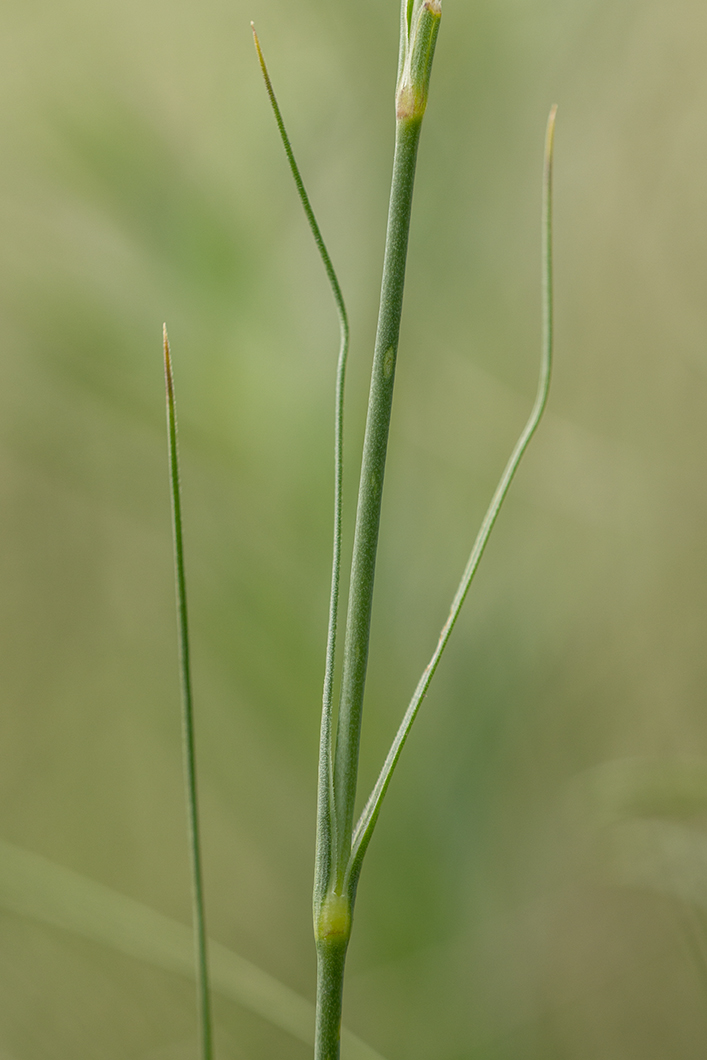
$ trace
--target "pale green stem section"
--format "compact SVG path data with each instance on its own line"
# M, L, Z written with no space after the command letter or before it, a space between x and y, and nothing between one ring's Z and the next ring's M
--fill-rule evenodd
M345 962L349 936L335 941L327 940L318 940L317 951L317 975L316 1020L314 1051L315 1060L339 1060Z
M173 522L176 592L177 604L185 779L192 882L194 941L195 947L200 1053L202 1060L212 1060L212 1031L209 990L207 944L201 862L193 714L186 587L183 541L175 396L169 344L165 325L163 331L164 364L165 370L169 459Z
M315 935L317 942L317 1021L314 1060L338 1060L345 959L350 934L353 894L344 893L344 874L350 851L359 750L361 717L367 662L371 611L384 473L402 305L405 267L416 158L421 118L398 121L378 329L374 354L355 531L334 769L335 851L328 892L315 906Z
M334 763L334 799L336 842L330 889L341 896L352 843L362 713L368 656L375 570L384 477L402 309L409 230L416 163L421 126L427 104L430 76L441 16L440 0L401 0L401 42L396 100L396 138L378 323L375 345L361 470L353 550Z
M328 885L334 840L335 816L333 810L332 739L333 695L339 601L341 560L343 464L343 427L345 378L349 339L349 326L346 308L337 276L307 195L291 146L268 72L259 40L251 22L255 45L265 84L288 161L305 214L324 265L334 298L339 319L340 339L335 392L334 462L335 466L333 554L321 726L320 730L315 878L315 907L325 893Z
M552 168L556 109L554 105L549 115L545 140L542 225L542 354L537 395L531 413L507 464L483 521L450 609L449 616L441 632L436 649L421 677L389 752L375 786L358 823L353 838L351 855L346 874L346 890L355 889L363 858L377 820L381 805L403 747L458 617L500 510L519 464L540 421L547 402L551 377L553 346L552 224Z
M333 771L333 856L330 860L327 892L315 894L315 936L317 944L317 1021L314 1060L338 1060L345 960L350 934L356 887L347 887L346 871L351 851L362 715L384 476L400 330L409 231L418 143L428 94L429 78L441 13L439 0L421 0L417 8L408 0L403 0L401 11L401 45L396 103L396 137L378 322L373 361L356 518Z

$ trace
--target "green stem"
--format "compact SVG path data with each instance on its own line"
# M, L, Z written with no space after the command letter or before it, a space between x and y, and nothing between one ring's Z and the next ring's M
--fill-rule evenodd
M172 505L181 692L184 763L192 884L198 1014L201 1060L212 1060L212 1032L208 972L207 943L200 847L193 714L185 571L183 541L175 396L169 344L165 325L163 335L170 477Z
M361 719L367 663L373 591L383 485L403 297L406 259L416 160L422 117L398 119L378 325L375 346L362 463L353 551L334 765L334 793L337 847L335 858L336 886L341 887L351 845L359 752Z
M315 1045L314 1052L315 1060L339 1060L345 959L348 940L338 943L320 943L317 948L317 981Z
M356 881L346 877L351 852L362 712L367 664L375 570L384 477L402 309L408 240L417 153L422 120L426 106L430 72L441 13L440 0L402 0L400 64L396 97L396 138L378 323L373 362L355 528L335 750L333 758L333 796L318 822L318 851L327 850L326 867L319 856L314 913L318 966L315 1060L338 1060L339 1056L345 958L350 935ZM323 777L320 757L320 808Z

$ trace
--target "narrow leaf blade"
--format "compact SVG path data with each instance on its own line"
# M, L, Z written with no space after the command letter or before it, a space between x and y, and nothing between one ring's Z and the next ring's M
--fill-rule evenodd
M212 1060L212 1024L210 1003L208 963L197 790L196 765L187 604L182 521L175 394L169 342L165 323L163 327L163 345L165 376L169 463L173 524L176 599L177 606L184 765L192 886L194 935L197 987L197 1005L201 1054L202 1060Z
M251 24L255 46L265 85L297 191L329 281L338 314L340 337L335 389L334 490L334 525L332 567L319 757L317 823L317 846L315 876L315 896L321 899L327 890L331 869L332 852L336 847L332 753L334 674L335 670L340 584L342 523L343 467L343 424L345 379L349 340L348 317L340 285L299 171L267 68L255 27Z
M553 106L549 114L545 140L542 220L542 331L540 374L536 398L528 420L515 446L494 494L479 531L434 652L418 683L369 799L354 830L351 853L346 874L348 887L355 889L365 853L376 823L382 803L402 750L451 634L516 471L543 414L548 398L551 377L553 346L552 241L552 188L554 133L557 107Z

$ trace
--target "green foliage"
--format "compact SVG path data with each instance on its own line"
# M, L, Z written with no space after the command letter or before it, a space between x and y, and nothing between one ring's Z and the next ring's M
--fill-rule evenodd
M543 226L543 353L537 398L528 421L514 449L484 519L432 659L424 672L356 829L353 825L358 773L360 739L384 478L401 321L414 181L421 124L426 108L432 64L441 15L439 0L426 0L418 5L402 0L398 81L396 89L396 138L379 310L358 495L340 695L334 744L333 680L335 669L341 556L344 380L349 338L349 326L340 286L299 172L254 27L254 41L266 87L295 184L330 283L340 320L340 341L335 408L335 509L332 575L318 771L317 830L313 907L314 933L317 950L317 985L315 1059L339 1060L345 964L360 871L394 769L463 604L515 472L544 412L549 390L552 359L552 160L556 106L550 113L545 146ZM206 974L203 944L203 910L197 898L195 920L197 951L202 954L201 992L206 996ZM200 895L198 847L194 859L195 894ZM181 530L176 535L179 573ZM175 511L178 507L178 487L174 485ZM202 1026L208 1037L208 1020L202 1017ZM202 998L200 1012L208 1009Z
M551 408L517 479L399 768L367 857L348 957L345 1022L389 1060L694 1059L704 1052L703 932L684 928L700 905L675 891L673 865L698 896L703 813L684 814L698 780L680 781L658 813L660 780L596 847L586 820L563 829L557 819L589 770L622 761L690 763L706 758L704 633L707 563L704 545L704 202L707 11L697 0L552 1L447 3L421 149L379 557L359 789L369 793L424 662L433 650L473 534L532 402L539 323L537 245L539 131L552 99L562 102L557 191L557 360ZM209 936L314 1003L310 902L321 674L330 578L331 412L337 333L330 293L285 167L252 51L251 18L263 35L302 172L357 324L351 343L344 508L352 513L376 308L389 171L398 11L377 3L264 0L206 3L8 0L0 8L0 225L0 670L2 674L0 836L187 926L191 917L183 806L159 329L167 318L177 360ZM26 912L6 908L0 921L0 1051L14 1060L193 1060L197 1047L191 980ZM312 1048L217 990L214 1015L219 1049L238 1060L305 1060Z

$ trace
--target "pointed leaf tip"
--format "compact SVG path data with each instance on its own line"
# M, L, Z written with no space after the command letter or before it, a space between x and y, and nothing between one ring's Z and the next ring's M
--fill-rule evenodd
M168 404L172 404L174 400L172 368L170 347L166 325L167 324L163 324L163 349L164 365L166 393Z
M552 159L554 146L554 136L557 112L558 108L558 104L553 104L550 110L548 117L546 130L545 151L546 165L550 167Z
M272 101L273 96L272 92L272 88L266 66L264 57L256 30L255 29L254 22L251 21L251 28L254 42L259 62L268 93Z

